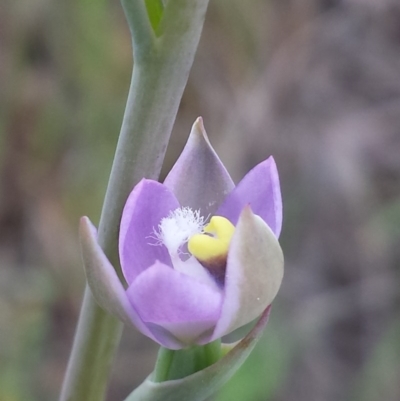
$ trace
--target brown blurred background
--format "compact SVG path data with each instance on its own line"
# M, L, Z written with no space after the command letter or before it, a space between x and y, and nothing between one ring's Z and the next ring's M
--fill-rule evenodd
M211 0L203 36L178 116L165 163L164 176L180 153L194 119L201 114L212 142L236 181L258 162L273 153L280 172L285 210L282 243L286 257L286 276L261 344L232 381L215 397L215 401L377 401L398 401L400 397L400 317L399 280L400 252L400 5L399 0ZM130 37L118 0L1 0L0 13L0 401L48 401L57 399L71 346L84 285L77 241L77 219L86 214L96 223L100 211L125 104L131 71ZM126 330L115 362L108 400L121 400L152 370L157 346L136 332Z

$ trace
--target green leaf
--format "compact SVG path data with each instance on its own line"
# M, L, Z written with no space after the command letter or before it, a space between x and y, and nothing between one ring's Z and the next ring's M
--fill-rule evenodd
M181 379L165 381L160 383L156 383L151 380L152 374L135 390L124 401L203 401L228 381L247 358L260 338L265 327L268 321L270 306L264 312L256 325L250 333L227 353L222 359L207 368Z
M145 3L150 22L154 32L157 32L158 27L162 17L164 9L164 5L162 0L145 0Z

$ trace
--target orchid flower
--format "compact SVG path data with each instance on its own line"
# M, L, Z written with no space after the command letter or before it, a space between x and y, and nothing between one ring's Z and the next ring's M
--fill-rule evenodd
M209 142L200 117L194 124L187 143L181 155L163 183L144 179L135 186L127 199L120 224L119 247L120 262L126 285L122 283L96 241L96 231L87 218L81 218L81 237L87 278L93 294L100 305L166 348L181 349L196 344L202 345L214 341L257 318L271 304L279 289L283 275L283 255L278 240L282 223L282 205L279 180L276 166L272 156L249 171L236 187L224 166Z

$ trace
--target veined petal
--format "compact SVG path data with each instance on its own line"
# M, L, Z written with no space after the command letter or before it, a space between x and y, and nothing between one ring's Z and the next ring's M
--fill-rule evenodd
M120 228L119 245L119 251L122 270L127 283L131 284L134 279L143 271L153 264L158 260L166 264L171 265L170 256L165 246L157 245L158 240L155 236L154 230L157 230L162 218L167 216L169 212L176 209L180 206L175 196L165 185L152 180L144 179L138 184L137 184L129 196L123 211Z
M127 290L127 294L132 305L138 310L143 321L147 324L155 324L162 327L170 332L179 340L186 344L193 344L200 335L214 326L219 316L222 297L221 292L191 277L181 273L161 263L156 263L138 276Z
M179 158L164 181L164 184L173 191L182 206L188 206L195 210L200 209L202 215L206 217L213 214L229 192L234 188L234 184L229 174L211 145L204 128L202 119L200 116L195 122L193 126L187 143Z
M223 336L251 321L261 314L274 299L279 289L283 276L283 253L275 235L264 221L253 213L249 206L245 206L241 214L229 250L227 264L227 269L225 278L224 297L220 317L212 336L212 340Z
M244 207L249 204L255 214L260 216L268 225L277 237L279 237L282 225L282 202L278 172L272 156L260 163L247 173L234 190L228 195L223 203L215 214L228 218L235 226L239 218L241 212Z

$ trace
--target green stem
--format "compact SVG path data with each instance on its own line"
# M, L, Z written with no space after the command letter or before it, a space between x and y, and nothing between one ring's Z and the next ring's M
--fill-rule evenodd
M114 354L122 333L122 324L112 316L108 314L98 307L92 296L90 290L86 287L83 303L72 350L69 363L64 381L60 399L64 401L98 400L102 400L106 389L108 376Z
M157 179L159 175L172 128L202 30L208 0L174 0L167 3L160 25L160 37L156 39L152 29L142 0L122 0L133 38L135 64L124 117L100 220L98 232L99 243L122 279L118 255L118 238L119 222L124 204L130 191L143 177ZM76 334L59 401L103 401L112 359L119 341L122 328L119 322L99 308L94 301L89 289L86 289Z
M222 355L221 348L221 341L222 340L218 339L204 346L205 361L207 367L217 362L220 359Z
M137 62L145 56L148 50L152 48L154 44L155 36L150 20L147 15L147 12L145 4L143 0L121 0L122 5L126 16L128 20L132 38L136 62Z
M218 361L221 356L221 340L219 339L211 343L201 346L194 345L194 346L188 348L175 351L161 347L159 351L155 369L151 379L153 382L160 383L165 381L183 378L204 369Z
M158 354L154 372L153 375L153 382L161 382L169 380L170 369L174 358L175 351L162 347L160 347Z

